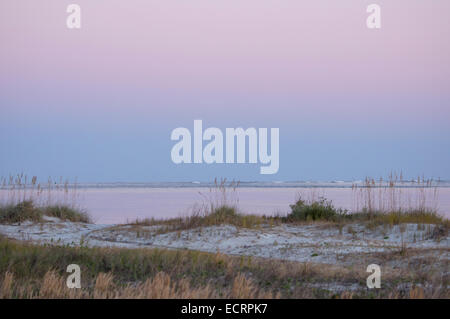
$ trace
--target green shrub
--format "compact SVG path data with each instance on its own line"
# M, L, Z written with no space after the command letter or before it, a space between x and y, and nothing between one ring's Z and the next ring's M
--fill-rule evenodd
M0 208L0 223L18 223L22 222L26 220L36 221L40 221L42 217L41 212L37 210L34 206L32 201L24 201L14 205L4 206Z
M75 222L82 222L86 223L90 222L90 218L87 213L67 206L61 205L48 206L38 207L34 205L33 201L23 201L13 205L0 206L0 223L7 224L20 223L27 220L35 222L39 222L43 221L43 216L56 217L60 219Z
M286 217L286 220L291 222L296 221L315 221L320 220L335 221L339 219L344 216L347 212L346 210L338 209L333 206L332 202L321 197L316 201L308 202L299 198L294 205L290 205L291 211Z

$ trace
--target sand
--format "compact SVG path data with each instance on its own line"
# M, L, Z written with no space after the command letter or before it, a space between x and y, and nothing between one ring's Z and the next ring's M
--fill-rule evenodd
M439 232L435 225L405 224L401 226L381 226L369 229L361 224L346 225L341 229L335 226L323 224L263 226L257 229L239 228L229 225L214 226L173 232L161 233L158 226L112 225L90 224L67 222L54 218L46 218L46 222L40 223L27 222L11 225L0 225L0 233L9 238L41 244L99 247L155 248L186 249L210 252L220 252L225 254L251 256L295 261L334 264L353 264L360 254L397 251L407 249L427 255L437 251L441 260L446 261L450 259L449 247L450 239L447 235L436 236Z

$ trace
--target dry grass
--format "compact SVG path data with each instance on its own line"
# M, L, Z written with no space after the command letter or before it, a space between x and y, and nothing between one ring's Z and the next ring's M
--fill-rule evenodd
M74 208L76 207L78 196L78 186L76 181L72 183L60 177L59 179L53 179L49 177L47 181L41 183L36 176L30 177L22 173L21 174L11 175L7 177L0 177L0 203L3 205L14 205L21 202L30 201L34 202L38 206L55 206L62 205Z
M236 190L239 184L235 182L227 183L225 179L219 181L215 180L214 187L210 188L208 193L202 194L204 202L193 209L192 213L188 216L163 220L153 219L137 220L129 224L144 226L153 226L158 225L160 233L226 224L247 228L258 228L264 225L278 225L282 223L293 223L297 224L313 222L325 222L339 225L357 222L366 223L369 227L383 225L394 225L406 223L429 224L435 224L442 225L447 232L450 221L437 213L438 191L438 182L421 177L411 181L404 181L402 175L391 174L387 180L381 178L377 181L368 177L362 186L353 185L352 189L356 203L356 210L352 212L335 207L332 202L323 197L315 197L305 200L300 196L294 205L290 205L292 211L286 216L265 216L240 213L238 209L238 200ZM405 192L405 188L414 190L413 199Z
M447 268L437 257L418 257L421 253L408 249L388 254L359 254L361 263L348 266L327 265L231 256L183 250L101 248L50 246L40 246L8 240L0 236L0 298L280 298L449 298ZM227 191L235 192L237 185L227 186L224 179L204 197L206 202L190 216L166 220L154 220L136 221L134 225L159 225L162 232L173 231L224 224L229 224L241 227L259 227L263 225L274 225L283 222L310 222L310 220L286 220L278 216L271 217L240 214L236 200ZM326 221L340 225L349 222L364 222L370 225L392 225L406 223L439 224L437 236L447 236L449 221L440 217L420 200L419 206L411 206L409 210L398 209L398 204L375 206L373 192L386 193L393 203L399 203L397 192L389 184L386 189L373 187L371 182L362 192L368 192L364 209L359 213L339 214L338 218ZM393 260L398 261L398 265L383 268L382 290L367 290L365 286L367 264L378 261L384 265ZM27 219L39 221L44 211L29 213L35 209L33 204L26 204L28 196L21 193L19 202L11 207L15 210L20 203L20 214L12 214L20 221ZM74 263L80 265L82 270L82 289L68 289L65 282L67 265ZM308 202L308 215L315 209L321 210L320 203ZM63 218L60 212L47 212L52 216ZM28 192L28 188L21 188L21 192ZM356 285L357 289L347 288Z
M439 193L439 181L418 176L417 179L405 180L402 174L391 173L387 179L381 178L377 180L370 178L366 178L362 186L353 185L352 189L356 206L356 211L348 216L351 221L361 221L366 223L370 227L375 227L381 225L395 225L408 223L425 224L433 224L440 225L440 229L447 233L450 224L448 219L438 214L437 210Z
M405 180L402 174L391 173L386 179L381 178L377 179L367 177L362 185L353 184L352 188L355 205L354 211L361 212L369 214L397 212L406 213L411 212L427 214L428 213L437 213L440 180L436 181L432 179L428 179L419 176L417 179Z
M159 226L159 232L162 233L204 227L227 224L247 228L257 228L264 224L268 224L280 223L279 219L275 217L269 217L257 215L240 213L238 209L238 200L236 192L239 182L227 182L226 178L219 181L215 178L214 187L209 188L208 192L203 193L199 193L203 199L203 202L195 206L192 210L190 215L176 218L166 219L158 219L150 218L141 220L137 220L129 223L130 225L149 226Z
M282 223L298 223L324 221L340 224L350 222L366 222L369 226L386 225L394 225L404 223L437 224L449 227L449 220L437 214L438 190L438 182L420 177L411 181L405 181L402 175L391 174L386 180L367 178L362 186L356 185L352 187L356 209L351 212L334 207L332 202L320 197L306 201L300 198L291 207L291 213L286 216L265 216L241 213L238 208L239 201L236 190L239 186L239 182L215 179L214 185L205 192L200 192L203 202L194 207L190 215L178 218L137 220L128 224L146 226L159 226L160 233L226 224L247 228L258 228L264 225L278 225ZM45 215L76 222L90 222L88 214L76 206L77 184L71 184L61 178L57 181L50 179L45 183L39 184L36 177L29 178L22 173L8 178L0 178L0 223L14 223L26 220L42 221L42 216ZM404 187L415 190L413 199L404 192Z
M55 299L67 298L76 299L86 298L99 299L194 299L229 298L237 299L246 298L263 298L268 299L279 298L279 294L274 294L262 291L255 286L251 281L241 274L237 274L233 281L232 285L223 290L219 294L213 285L209 284L199 287L192 287L188 280L183 278L175 281L167 274L163 272L158 272L154 277L138 283L131 283L124 285L117 285L114 281L114 276L110 273L99 273L92 288L71 289L67 288L65 278L51 270L46 273L41 281L19 284L15 282L13 274L8 272L4 274L3 282L0 288L0 298Z
M61 205L38 207L31 201L24 201L14 205L0 206L0 223L7 224L16 223L20 223L27 220L35 222L40 222L44 221L43 216L55 217L67 221L88 223L91 221L89 216L86 212L65 206Z
M274 225L275 223L279 224L281 220L271 217L270 217L238 213L235 207L225 205L218 207L214 207L212 211L199 210L195 210L191 215L183 217L167 219L149 219L139 220L129 223L129 225L142 226L160 226L158 229L158 233L163 233L205 227L227 224L245 228L257 228L264 224L270 223Z
M393 211L389 212L381 212L369 214L365 213L360 213L352 214L349 220L352 221L359 221L366 222L367 226L372 227L383 225L387 225L391 226L396 225L409 223L420 224L433 224L442 226L444 230L445 228L447 231L450 225L449 220L442 216L441 216L434 212L412 211L405 212L397 211Z
M248 228L259 228L263 226L276 226L283 223L288 224L302 224L314 222L320 222L328 225L341 227L346 224L357 223L362 223L371 228L383 225L390 226L409 223L424 224L433 224L441 226L437 228L443 232L442 237L446 235L450 226L450 221L434 212L414 211L401 212L403 211L373 212L369 215L367 212L353 213L348 213L330 206L331 202L327 201L325 205L323 200L320 201L305 202L300 205L298 200L295 205L291 205L293 212L285 216L262 216L238 213L236 207L224 206L214 208L212 212L204 211L194 211L190 216L167 219L151 219L137 220L128 224L136 227L143 226L158 226L156 233L164 233L213 226L225 225L233 225L237 227Z
M77 183L70 184L68 180L63 181L63 179L55 180L49 178L46 183L39 183L36 176L29 178L27 175L23 174L11 175L8 178L0 177L0 223L19 223L28 220L36 222L43 222L43 216L56 217L62 220L77 222L91 222L90 216L76 205L77 195Z
M0 297L5 298L280 298L409 298L418 294L409 291L421 286L425 298L450 298L447 290L448 278L444 270L449 268L438 257L447 251L421 258L420 253L410 249L404 254L393 252L389 254L360 254L361 265L354 263L350 266L327 265L286 261L240 256L241 257L182 250L103 248L70 247L52 246L39 246L0 239ZM383 265L382 290L369 290L365 288L367 263L377 262ZM82 289L67 289L65 282L67 265L74 263L81 266ZM388 266L390 261L399 261L395 266ZM356 289L344 288L356 285Z

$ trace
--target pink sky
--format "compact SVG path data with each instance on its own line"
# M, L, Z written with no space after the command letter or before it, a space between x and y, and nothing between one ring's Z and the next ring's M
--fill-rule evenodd
M426 133L443 138L437 145L448 146L450 107L450 0L312 0L308 1L290 0L70 0L1 0L0 5L0 124L17 130L31 123L42 130L50 130L48 123L59 129L83 127L94 135L101 127L119 128L125 132L143 131L146 126L162 127L164 133L178 126L189 126L196 117L208 120L205 125L275 127L295 135L298 120L308 127L347 127L346 136L354 130L370 135L405 136L414 145L418 128L426 129ZM379 3L382 10L382 29L370 31L366 26L366 6L371 3ZM82 11L82 30L66 29L66 6L71 3L80 4Z
M331 94L335 93L370 94L385 94L418 91L428 94L447 92L449 88L450 60L450 35L447 16L450 11L450 2L437 0L426 1L420 0L372 1L382 5L382 30L368 30L365 25L367 1L357 0L332 1L260 0L220 1L201 0L187 1L136 0L130 1L116 0L76 1L82 7L82 30L68 30L65 25L67 1L42 0L38 1L24 0L19 1L3 0L1 4L1 79L3 83L17 78L25 85L38 86L52 85L94 87L101 90L117 87L124 91L138 89L231 91L257 94L269 91L273 94Z

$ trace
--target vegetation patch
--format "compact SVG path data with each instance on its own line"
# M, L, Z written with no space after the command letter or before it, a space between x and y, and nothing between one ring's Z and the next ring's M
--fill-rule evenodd
M259 227L263 224L272 222L276 219L270 217L239 213L235 207L226 205L222 205L216 208L212 207L210 212L198 210L188 216L168 219L149 219L137 220L131 223L131 225L152 226L163 226L159 228L159 233L163 232L178 231L202 227L217 226L226 224L245 228L255 228Z
M55 205L39 207L34 205L32 200L20 202L14 205L6 205L0 206L0 223L6 224L19 223L26 221L40 222L44 221L43 217L45 216L58 218L65 221L89 223L90 219L89 215L85 212L63 205Z
M347 219L353 221L366 221L370 223L375 226L380 225L395 225L407 223L426 224L431 224L442 225L448 228L450 224L449 225L449 220L433 211L429 210L419 210L414 209L410 210L401 210L382 212L371 212L365 211L358 213L353 213L346 216Z
M297 201L294 205L290 205L291 211L283 220L288 222L305 221L318 221L322 220L331 221L337 221L343 218L347 214L347 210L338 209L333 206L332 202L322 197L321 197L316 201L312 201L308 202L300 198Z
M428 298L448 298L448 276L436 278L433 273L442 269L433 269L439 265L434 259L422 264L412 263L395 269L385 268L383 275L383 288L372 291L367 290L365 283L367 276L365 258L381 262L381 258L393 259L388 256L382 257L361 255L362 265L342 266L275 260L243 256L229 256L218 253L207 253L195 251L156 249L99 248L56 246L39 246L0 238L0 298L280 298L409 298L413 297ZM67 276L66 267L71 264L78 264L81 268L81 289L68 289L65 283ZM409 251L409 256L397 258L414 261L413 251ZM411 283L405 289L400 283Z

